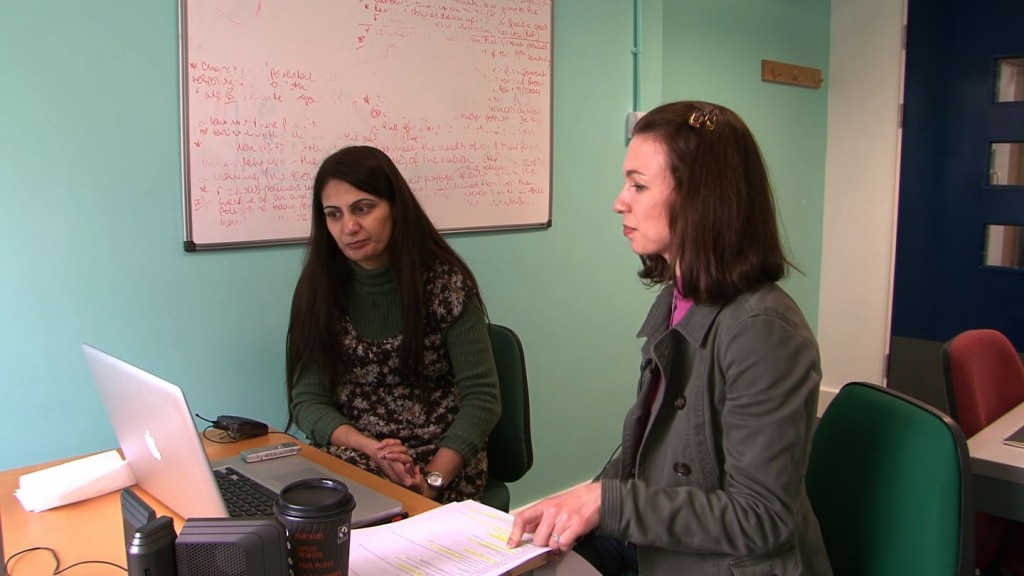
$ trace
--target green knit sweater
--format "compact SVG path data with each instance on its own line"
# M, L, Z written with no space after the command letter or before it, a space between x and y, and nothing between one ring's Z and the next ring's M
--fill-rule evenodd
M462 313L442 335L459 391L459 411L452 424L436 444L455 450L467 462L480 451L500 415L500 395L485 314L478 298L471 298L466 304ZM354 276L345 293L351 324L362 338L379 340L393 336L401 331L401 301L389 267L370 271L353 266ZM339 410L334 400L334 393L321 383L319 374L306 372L293 390L292 407L297 426L316 444L327 445L333 432L342 425L351 422Z

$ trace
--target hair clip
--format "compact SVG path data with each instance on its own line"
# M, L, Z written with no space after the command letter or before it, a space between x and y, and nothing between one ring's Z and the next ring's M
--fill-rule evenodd
M689 119L688 123L695 128L705 127L709 130L714 130L718 117L718 112L717 108L713 108L709 111L697 110L692 113Z

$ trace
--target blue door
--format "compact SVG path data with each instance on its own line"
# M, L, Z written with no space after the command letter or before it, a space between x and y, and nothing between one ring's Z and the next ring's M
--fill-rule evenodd
M1024 184L1020 173L1024 158L1024 5L1021 0L984 0L977 2L942 0L909 0L901 166L888 384L941 407L945 403L941 377L941 344L962 331L975 328L995 328L1008 336L1019 351L1024 349L1024 270L1021 232L1024 228Z

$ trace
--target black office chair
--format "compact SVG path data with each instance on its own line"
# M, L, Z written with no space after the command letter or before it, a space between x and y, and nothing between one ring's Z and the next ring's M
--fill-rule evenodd
M533 465L533 455L530 426L529 400L525 360L522 344L515 332L504 326L491 324L489 328L501 395L502 409L501 417L488 438L488 479L481 501L485 504L507 512L510 507L510 492L507 484L521 479Z
M843 387L827 408L815 432L806 478L807 493L819 523L835 576L974 575L974 539L969 460L966 442L959 426L946 415L910 397L876 385L854 382Z

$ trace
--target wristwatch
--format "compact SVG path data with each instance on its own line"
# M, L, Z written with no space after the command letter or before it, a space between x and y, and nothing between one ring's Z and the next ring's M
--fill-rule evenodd
M427 484L436 490L440 491L443 490L446 484L444 477L440 472L435 471L431 471L426 475L425 479Z

